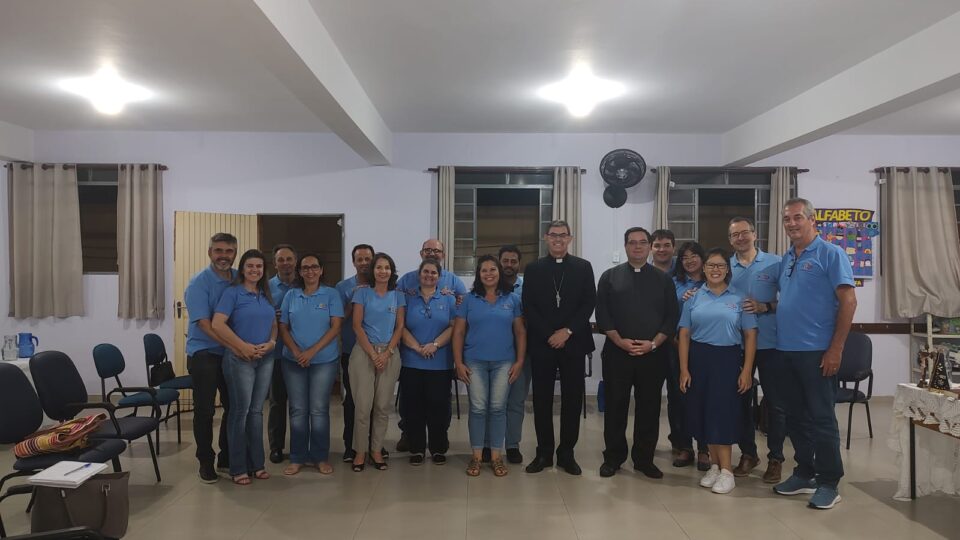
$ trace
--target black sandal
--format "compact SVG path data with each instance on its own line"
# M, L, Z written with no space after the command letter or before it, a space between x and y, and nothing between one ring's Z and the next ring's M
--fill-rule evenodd
M385 462L377 462L376 460L372 460L372 465L376 470L381 471L385 470L388 468L388 464L384 461Z
M358 472L358 473L363 471L365 467L365 463L353 463L352 468L353 472Z

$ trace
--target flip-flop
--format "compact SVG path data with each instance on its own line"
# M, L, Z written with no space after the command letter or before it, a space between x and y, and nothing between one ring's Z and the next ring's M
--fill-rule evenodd
M327 475L331 474L335 471L332 465L326 462L322 462L317 465L318 471L322 474Z
M272 476L265 470L261 469L261 470L255 472L254 475L255 478L261 480L265 480L270 478Z
M251 478L246 473L241 475L233 476L232 481L235 485L246 486L251 484Z
M303 466L304 465L298 464L291 464L283 469L283 475L295 475L299 473Z

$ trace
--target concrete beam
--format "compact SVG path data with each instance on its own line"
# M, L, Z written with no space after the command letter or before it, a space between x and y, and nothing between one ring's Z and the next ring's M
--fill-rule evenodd
M289 66L290 62L268 64L281 81L342 140L372 165L389 165L392 155L392 134L359 82L308 0L253 0L288 46L302 62L302 66Z
M10 123L0 121L0 160L7 161L33 161L34 155L34 134L32 130Z
M770 110L721 135L721 150L724 163L735 166L745 165L853 127L956 89L960 87L960 17L960 11L923 30Z

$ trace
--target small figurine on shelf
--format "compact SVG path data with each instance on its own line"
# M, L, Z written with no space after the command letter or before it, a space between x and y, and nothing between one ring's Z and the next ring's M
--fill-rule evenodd
M933 349L936 355L932 371L929 385L931 390L947 391L951 390L949 367L943 350L937 349Z
M920 372L919 378L917 386L920 388L926 388L929 386L928 379L929 370L932 365L935 358L935 351L924 346L918 350L917 362Z

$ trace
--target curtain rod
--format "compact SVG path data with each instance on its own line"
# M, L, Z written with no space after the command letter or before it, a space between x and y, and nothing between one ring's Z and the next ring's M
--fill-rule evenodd
M536 173L539 172L552 172L555 167L496 167L466 166L454 166L454 168L462 172L486 172L495 173L518 172ZM439 171L439 167L427 168L425 172L435 173ZM585 174L588 170L581 168L580 170L581 174Z
M62 164L63 169L65 170L76 167L109 169L118 166L118 164L96 163L79 163L77 164ZM11 167L15 164L19 164L22 170L33 167L34 163L20 162L10 162L5 166ZM44 163L40 165L43 170L47 170L55 166L55 164ZM167 166L160 164L156 164L159 170L164 171L168 170ZM140 170L146 170L149 165L145 164L140 164ZM120 168L126 168L128 164L119 164Z
M878 167L869 172L876 173L883 173L889 168L895 168L897 172L910 172L910 167ZM917 167L918 172L929 173L932 167ZM940 172L951 172L951 167L935 167Z
M671 172L688 173L734 172L747 173L771 173L776 171L777 167L718 167L696 166L679 166L675 167L671 166ZM809 169L792 167L788 168L793 169L799 174L809 172ZM657 166L649 165L647 170L657 175Z

